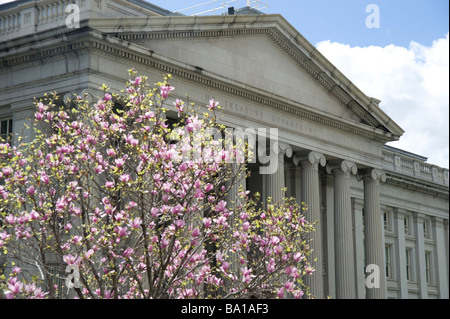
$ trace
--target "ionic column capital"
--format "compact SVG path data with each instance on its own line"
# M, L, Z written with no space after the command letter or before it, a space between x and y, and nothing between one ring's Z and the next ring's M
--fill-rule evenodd
M341 171L344 173L352 174L356 175L358 171L357 167L355 163L347 160L344 160L339 163L331 163L326 166L326 170L328 174L331 174L336 169Z
M376 182L386 182L386 176L385 171L378 169L367 169L360 171L358 174L361 179L367 179Z
M285 155L290 158L293 156L293 152L292 148L289 144L282 142L276 142L276 144L274 148L278 151L279 160L284 160L284 155Z
M312 151L307 154L301 153L297 153L294 157L293 159L294 165L298 166L301 162L308 162L312 165L319 165L319 164L324 167L326 164L326 157L321 153L314 151Z

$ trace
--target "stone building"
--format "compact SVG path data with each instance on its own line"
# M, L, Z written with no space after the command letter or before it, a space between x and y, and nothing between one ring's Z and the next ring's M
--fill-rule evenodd
M33 98L42 96L44 92L57 91L61 96L70 97L72 93L87 94L95 101L104 82L115 91L121 89L127 79L127 70L133 67L156 83L167 73L173 74L174 99L188 94L199 105L206 105L213 96L223 107L223 123L231 127L278 129L277 158L279 169L273 174L255 174L245 181L246 188L280 200L282 187L286 185L289 194L309 205L309 219L318 220L318 229L314 236L316 271L310 283L313 294L318 297L347 298L449 298L449 250L448 246L449 196L448 170L428 163L425 157L384 145L400 138L404 132L379 106L380 101L366 95L361 91L280 15L263 14L247 7L232 14L209 16L182 16L141 0L19 0L0 6L0 112L1 136L14 141L13 134L27 134L22 128L33 116ZM73 2L78 10L64 11Z

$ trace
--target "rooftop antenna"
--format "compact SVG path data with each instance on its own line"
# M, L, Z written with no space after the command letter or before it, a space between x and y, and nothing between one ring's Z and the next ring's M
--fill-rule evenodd
M186 15L198 16L199 15L209 15L224 14L228 12L228 8L233 7L237 10L240 8L239 3L244 4L243 0L211 0L206 2L195 5L180 10L174 11L177 13L182 13ZM246 0L246 6L260 11L269 7L268 0Z

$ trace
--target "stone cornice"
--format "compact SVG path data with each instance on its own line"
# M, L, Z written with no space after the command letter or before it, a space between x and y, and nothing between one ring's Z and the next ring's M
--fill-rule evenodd
M446 186L437 184L433 182L423 181L425 180L389 171L385 171L386 177L386 184L390 184L398 187L402 187L409 190L417 191L433 195L440 198L449 199L449 188Z

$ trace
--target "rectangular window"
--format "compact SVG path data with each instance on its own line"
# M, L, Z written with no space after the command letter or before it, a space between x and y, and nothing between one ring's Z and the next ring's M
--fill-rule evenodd
M391 230L390 227L390 215L389 211L384 211L383 213L384 223L384 227L385 231L389 231Z
M429 285L430 284L432 283L431 265L431 252L427 251L426 253L425 251L425 262L426 280Z
M57 290L56 296L57 298L61 298L63 294L63 292L65 288L65 281L63 278L61 271L61 267L55 264L56 265L49 265L48 270L48 280L47 284L49 285L53 285Z
M365 230L365 212L363 207L362 209L362 219L363 233Z
M406 248L406 276L408 281L412 281L412 249L408 248L407 250Z
M404 228L405 234L410 235L410 220L409 216L405 216L404 219Z
M13 127L13 122L12 118L4 118L0 119L0 143L11 143L12 139Z
M391 260L392 262L391 254L392 246L388 245L386 246L385 247L385 263L386 277L388 278L392 278L392 267Z
M428 221L424 221L423 223L423 227L424 237L425 239L429 239L430 237L429 229L429 225Z

